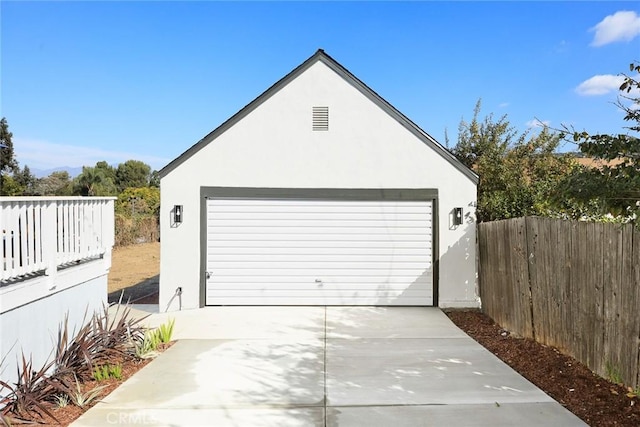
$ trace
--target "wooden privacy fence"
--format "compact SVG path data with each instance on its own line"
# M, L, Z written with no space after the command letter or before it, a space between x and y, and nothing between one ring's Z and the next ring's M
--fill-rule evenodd
M604 377L620 377L625 384L635 387L640 387L640 232L631 225L578 222L547 218L526 217L479 224L479 279L483 311L508 330L541 343L559 348Z

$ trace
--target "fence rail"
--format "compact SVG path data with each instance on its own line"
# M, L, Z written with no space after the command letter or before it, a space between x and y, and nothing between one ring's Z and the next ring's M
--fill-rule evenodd
M620 376L625 384L636 387L640 384L640 232L631 225L575 222L547 218L528 217L478 224L480 289L483 310L503 327L518 334L561 349L604 377Z
M5 283L35 274L52 274L59 268L72 263L103 256L106 251L110 251L114 241L113 218L113 198L47 197L2 197L0 201L0 228L2 235L2 264L0 268L0 282Z

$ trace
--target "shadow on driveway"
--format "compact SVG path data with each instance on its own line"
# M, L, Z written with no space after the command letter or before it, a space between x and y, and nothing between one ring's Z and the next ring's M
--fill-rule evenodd
M108 294L108 304L119 302L122 294L122 302L125 303L127 302L141 304L158 304L159 280L159 274L129 287L112 292Z

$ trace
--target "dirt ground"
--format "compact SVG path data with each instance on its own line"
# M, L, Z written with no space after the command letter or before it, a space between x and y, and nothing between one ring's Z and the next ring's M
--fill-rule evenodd
M112 265L108 277L108 284L109 302L117 302L124 291L123 301L141 303L158 292L160 253L160 243L155 242L122 247L113 249L112 258Z
M487 316L476 310L456 310L447 311L447 315L465 332L591 426L606 427L636 427L640 426L640 398L623 386L612 383L594 374L585 366L554 348L543 346L531 340L515 337L495 323ZM124 289L124 300L140 303L158 303L159 255L159 243L150 243L115 249L113 256L112 268L109 277L109 301L117 301Z

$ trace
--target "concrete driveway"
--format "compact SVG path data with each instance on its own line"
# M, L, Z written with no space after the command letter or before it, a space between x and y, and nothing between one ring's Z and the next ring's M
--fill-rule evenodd
M330 307L209 307L203 309L152 315L148 321L153 327L175 316L177 343L77 420L72 426L123 425L170 426L447 426L581 426L585 424L462 332L438 308Z

